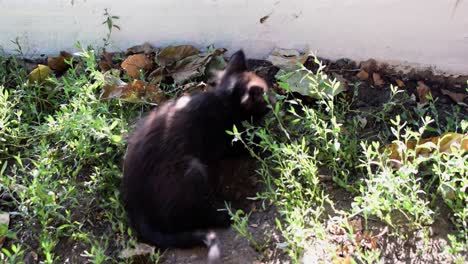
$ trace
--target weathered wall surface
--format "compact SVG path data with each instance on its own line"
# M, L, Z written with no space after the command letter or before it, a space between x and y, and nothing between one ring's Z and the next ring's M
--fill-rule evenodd
M28 55L52 54L62 50L71 50L77 40L87 44L100 44L107 29L102 25L104 8L108 8L111 13L121 17L118 23L122 29L113 35L114 48L124 48L147 41L156 46L180 43L189 43L201 47L213 44L233 50L243 47L250 57L264 58L274 47L304 49L308 46L313 51L317 51L319 56L334 59L346 57L356 60L364 60L370 58L397 63L408 63L422 67L431 66L437 70L453 73L468 74L468 1L462 0L276 0L138 0L126 1L104 0L0 0L0 45L8 52L12 52L15 47L10 41L18 37L19 41ZM268 15L264 22L260 24L260 18Z

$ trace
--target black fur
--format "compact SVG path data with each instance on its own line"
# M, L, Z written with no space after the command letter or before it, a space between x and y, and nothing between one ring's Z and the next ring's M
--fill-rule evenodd
M189 247L206 244L210 249L210 255L217 255L212 250L217 240L213 233L208 234L208 228L229 226L230 222L228 213L216 210L223 207L223 201L217 198L216 188L220 182L217 171L219 161L231 153L232 147L231 142L233 138L224 131L231 130L234 124L239 127L242 121L251 119L258 120L268 112L267 104L262 96L269 89L263 79L247 71L244 53L238 50L232 57L216 89L212 91L184 97L168 102L152 112L142 121L128 140L128 147L125 159L123 188L125 205L130 222L143 241L162 248L173 247Z

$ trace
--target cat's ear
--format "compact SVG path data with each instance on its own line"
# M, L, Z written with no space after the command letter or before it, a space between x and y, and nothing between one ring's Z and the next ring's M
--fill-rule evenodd
M224 76L229 76L229 75L243 72L248 70L247 69L246 60L244 52L241 50L239 50L232 55L228 63L224 72Z

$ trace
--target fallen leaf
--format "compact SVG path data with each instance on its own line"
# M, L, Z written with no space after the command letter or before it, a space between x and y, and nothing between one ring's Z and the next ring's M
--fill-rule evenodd
M168 75L171 76L176 84L182 84L188 81L193 79L204 75L207 66L212 59L225 53L227 49L215 49L215 50L208 52L203 53L190 56L178 61L171 66L167 67Z
M384 147L384 150L389 150L390 154L389 158L393 160L397 160L402 161L400 154L398 150L403 146L407 149L415 150L417 156L428 156L432 154L436 149L441 153L451 153L453 148L459 149L463 151L468 151L468 135L459 134L457 133L449 132L438 137L434 137L422 139L417 142L413 140L401 145L396 143L389 144L388 146ZM405 151L400 150L404 155Z
M451 200L455 198L456 198L456 191L452 186L445 184L439 184L438 190L444 199L448 199Z
M0 249L3 245L3 243L4 243L7 236L9 223L10 221L10 216L8 212L1 212L0 215Z
M50 68L48 66L42 65L38 65L29 75L29 82L44 83L49 76L50 76L52 72Z
M439 139L439 141L437 142L440 147L439 151L443 153L451 153L452 151L452 147L456 145L454 144L458 144L462 150L467 151L468 151L468 135L462 135L457 133L453 133L449 132L450 133L446 133L437 139Z
M372 59L368 59L370 60L362 61L360 64L360 69L361 69L368 72L373 72L378 70L378 66L376 60Z
M122 86L126 85L127 84L118 77L119 73L119 71L115 69L112 70L101 75L103 76L103 80L105 84L105 85Z
M139 243L134 247L136 248L128 248L123 250L120 254L120 258L127 259L136 256L146 255L150 254L154 254L155 250L155 247L143 243Z
M363 249L372 250L376 250L377 248L377 238L373 236L372 237L369 233L366 233L362 236L362 240L360 241L360 245Z
M373 73L372 76L373 80L375 85L379 86L383 86L385 83L381 77L380 74L376 73Z
M128 48L126 54L129 55L144 53L145 54L149 54L156 51L152 46L152 45L147 42L145 42L145 43Z
M351 263L351 259L349 255L344 256L346 257L341 257L339 256L334 258L333 263L334 264L349 264Z
M346 234L346 231L340 224L336 223L331 223L330 225L329 223L327 228L329 233L335 235L341 235L339 236Z
M126 74L132 78L138 78L140 75L140 70L144 70L147 71L151 69L153 65L152 60L147 57L146 55L142 54L135 54L137 55L132 55L128 57L122 62L121 66L126 72Z
M219 75L218 73L225 69L225 68L227 64L225 60L222 55L217 55L212 58L207 65L205 71L205 76L208 83L210 83L215 82Z
M316 76L301 67L301 64L304 64L309 55L309 51L307 51L302 55L296 50L275 48L268 57L267 60L280 69L275 76L275 78L281 80L280 85L284 89L289 88L290 91L299 93L305 96L309 96L318 99L322 96L317 92L311 90L311 86L319 83L328 82L328 85L319 87L324 87L324 90L320 91L332 96L335 96L341 92L347 90L346 80L341 76L337 74L334 75L335 79L334 81L328 80L326 75L320 76Z
M155 59L156 63L160 66L165 67L183 59L201 53L198 49L193 46L189 45L181 45L177 46L169 46L165 48L162 49L157 55Z
M192 94L192 93L204 91L207 86L205 83L201 82L190 82L192 83L188 83L182 86L182 90L184 94Z
M320 99L323 95L318 93L324 93L328 95L333 97L342 92L346 90L346 86L342 83L338 81L333 82L332 80L328 79L326 75L322 75L318 76L313 74L305 69L299 69L292 72L288 72L282 69L274 76L280 80L279 84L282 89L289 90L292 92L296 92L305 96L309 96L316 99ZM319 85L319 87L323 87L323 90L319 91L313 91L311 87L318 83L327 83L327 85Z
M58 74L62 74L71 67L70 66L70 65L65 62L65 60L69 60L74 57L71 54L64 51L61 51L59 56L55 57L49 57L47 60L48 67L56 73Z
M337 81L339 82L341 87L340 88L341 91L339 92L343 91L347 91L348 90L347 81L342 75L336 73L332 73L333 78Z
M101 59L98 64L99 67L102 72L105 72L113 68L116 68L116 65L113 63L113 59L114 53L109 53L105 51L101 54Z
M429 96L432 97L430 90L430 88L422 81L418 81L417 91L418 96L421 104L423 106L429 103L428 98Z
M405 87L405 83L401 80L400 79L396 79L395 81L398 87Z
M163 67L159 67L154 70L148 75L148 79L152 81L150 82L156 83L160 83L164 78L164 69Z
M356 218L358 219L354 219L349 221L349 225L352 227L353 231L353 233L362 232L363 228L362 222L361 218Z
M143 81L139 80L133 80L131 83L127 84L119 79L117 80L113 79L107 85L103 86L101 95L101 99L118 99L134 103L139 102L156 103L158 104L165 100L164 94L155 84L147 83Z
M361 128L365 128L367 124L367 119L365 117L357 116L357 118Z
M367 71L363 70L361 70L356 76L358 79L363 80L367 80L369 77L369 73Z
M449 96L452 100L458 104L462 105L467 106L464 102L464 101L468 96L468 94L457 93L453 92L443 89L441 89L442 94Z
M298 65L305 63L310 53L307 50L302 56L297 50L289 49L285 49L275 48L272 52L267 58L266 60L271 62L275 66L281 69L288 71L292 71L296 70L300 68Z

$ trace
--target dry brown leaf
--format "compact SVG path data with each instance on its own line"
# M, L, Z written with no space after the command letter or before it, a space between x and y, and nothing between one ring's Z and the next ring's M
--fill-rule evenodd
M144 43L140 45L133 46L127 49L127 55L139 54L140 53L149 54L153 52L155 52L155 50L152 46L152 45L147 42Z
M376 60L372 59L368 59L370 60L362 61L360 64L360 69L361 69L368 72L373 72L378 70L378 66Z
M44 83L46 80L51 74L52 73L51 69L47 66L43 65L38 65L29 75L29 81L32 82L40 83Z
M405 87L405 83L401 80L400 79L396 79L395 81L398 87Z
M111 69L111 68L107 62L103 61L99 61L98 64L98 66L101 71L101 72L105 72Z
M213 57L206 66L205 73L205 77L207 81L207 83L217 83L219 80L223 70L225 69L227 64L226 61L222 55L223 54L220 54Z
M70 65L65 62L65 60L69 60L73 57L71 54L64 51L61 51L59 56L55 57L50 57L47 59L48 65L48 67L56 73L58 74L62 74L67 70L69 69Z
M373 80L375 85L379 86L383 86L385 83L381 77L380 74L376 73L373 73L372 76Z
M341 257L339 256L334 258L333 263L334 264L349 264L351 263L351 259L349 255L344 256L346 257Z
M227 49L215 49L214 51L194 55L190 56L178 61L172 65L167 68L169 77L170 75L176 84L181 84L193 79L204 75L206 70L207 66L212 59L225 53Z
M356 76L358 79L363 80L363 81L368 79L369 77L369 73L364 70L361 70Z
M105 72L113 68L117 68L115 64L113 63L113 59L114 53L109 53L105 51L101 54L101 59L98 64L99 67L102 72Z
M156 62L159 66L166 67L176 62L186 58L201 53L198 49L193 46L189 45L181 45L177 46L169 46L162 49L157 55L155 59Z
M367 233L363 234L362 239L360 242L360 246L364 249L371 250L376 250L377 248L377 237L373 236L370 235L372 234L365 232Z
M452 100L458 104L467 106L466 105L464 102L464 101L468 96L468 94L457 93L449 91L450 90L441 89L442 94L449 96Z
M142 70L146 71L151 70L151 69L153 65L152 60L149 58L144 54L135 54L137 55L132 55L128 57L122 62L121 67L125 70L127 75L132 78L138 78L140 75L140 70Z
M164 78L164 69L163 67L159 67L154 70L148 75L148 80L149 80L154 83L160 83Z
M353 231L353 233L362 232L363 228L362 222L361 218L356 218L358 219L354 219L349 221L349 225L352 227Z
M432 97L432 95L430 91L430 88L422 81L418 81L417 92L421 105L425 105L429 103L428 98L428 96Z
M267 61L269 61L275 66L281 69L288 71L298 70L298 64L304 64L309 56L309 51L307 50L302 56L297 50L289 49L285 49L275 48L269 56L268 55Z
M347 232L346 231L340 224L336 223L333 223L327 227L329 233L335 235L343 235Z
M416 155L420 155L427 156L431 154L436 149L442 153L452 153L452 147L459 146L460 149L464 151L468 151L468 135L464 135L452 132L448 132L438 137L434 137L422 139L418 142L414 141L409 141L405 144L407 149L411 149L416 151ZM389 150L390 154L389 158L395 160L402 160L398 151L400 145L393 143L384 147L384 150Z
M289 71L280 69L275 76L277 79L283 78L285 87L288 87L290 92L295 92L303 95L309 97L318 99L322 97L324 93L328 95L333 97L342 92L347 90L346 82L337 81L333 82L325 75L315 75L310 73L310 71L302 69L298 69L293 71ZM324 86L321 91L317 91L311 88L314 83L319 83L322 82L329 82L330 85ZM285 75L288 78L284 78Z
M182 90L185 95L187 95L198 92L205 91L205 90L207 86L204 82L191 82L182 86Z
M139 80L135 80L128 84L122 83L120 85L114 84L105 85L102 92L101 97L103 99L119 99L130 102L134 103L139 102L160 103L165 100L164 94L156 85L152 84L147 84L143 81Z
M278 79L282 79L287 76L284 81L284 85L288 87L290 92L295 92L313 98L319 98L323 96L318 93L324 92L328 95L335 96L340 93L347 90L346 80L342 76L338 75L334 76L337 81L330 85L331 86L324 87L322 91L315 91L311 88L312 83L328 81L324 76L317 76L302 67L301 64L304 64L307 60L309 56L309 51L307 50L303 55L296 50L290 49L283 49L275 48L268 57L267 60L280 69L275 76Z

